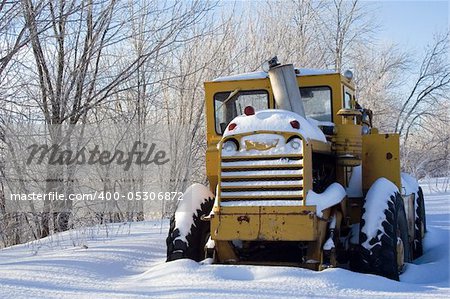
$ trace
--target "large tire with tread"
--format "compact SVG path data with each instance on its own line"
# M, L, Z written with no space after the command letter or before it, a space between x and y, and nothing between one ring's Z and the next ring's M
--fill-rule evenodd
M425 211L424 198L422 188L419 187L418 193L418 197L416 203L416 209L415 228L414 235L413 254L413 258L415 259L423 255L423 237L426 230L426 220Z
M196 210L192 212L193 221L189 232L184 238L180 238L180 228L177 226L175 214L171 217L168 237L166 238L167 252L167 262L179 259L187 258L196 261L202 261L205 257L204 248L210 234L210 223L201 219L203 216L207 216L211 212L214 202L214 198L209 197L204 199L203 203Z
M366 211L366 204L362 212L362 217L360 227L359 245L354 252L350 262L350 266L352 270L364 273L369 273L378 275L395 280L399 281L399 266L397 260L397 247L398 237L403 242L404 254L404 261L406 262L411 260L410 246L408 240L408 225L403 200L400 194L397 192L393 195L391 195L384 210L385 219L382 223L384 232L379 229L374 237L371 237L368 243L373 247L369 249L360 244L364 244L369 238L363 231L365 220L374 212Z

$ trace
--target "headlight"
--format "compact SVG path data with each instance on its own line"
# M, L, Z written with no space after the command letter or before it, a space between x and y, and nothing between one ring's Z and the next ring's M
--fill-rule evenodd
M296 150L301 148L302 144L301 139L296 137L291 139L290 139L287 144L289 144L287 145L291 147L291 148Z
M228 152L234 152L238 150L238 146L237 141L236 141L232 139L225 142L222 147L222 150Z
M370 128L366 126L362 126L362 134L365 135L370 133Z

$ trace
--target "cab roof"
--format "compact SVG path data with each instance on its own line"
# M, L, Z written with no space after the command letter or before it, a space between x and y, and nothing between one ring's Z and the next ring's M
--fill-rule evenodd
M212 82L235 81L246 80L250 80L263 79L268 78L268 73L263 71L257 71L255 72L244 73L233 75L220 77L213 80ZM339 72L333 70L313 69L299 68L295 68L297 77L301 76L322 75L331 74L335 74Z

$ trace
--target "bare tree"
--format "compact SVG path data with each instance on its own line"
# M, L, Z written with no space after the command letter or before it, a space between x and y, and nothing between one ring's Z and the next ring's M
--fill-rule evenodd
M341 72L343 67L352 55L352 47L362 43L370 44L373 33L377 26L371 14L371 7L366 3L362 5L359 0L353 0L349 1L341 0L333 0L326 3L322 11L317 16L322 26L317 27L320 33L322 42L326 47L329 56L328 63L329 67L333 67L336 71Z
M6 68L13 58L15 54L19 52L27 43L29 40L27 33L26 27L20 22L21 18L21 8L20 1L0 0L0 39L2 42L2 46L0 49L0 76L2 75ZM37 5L42 7L42 4Z
M135 58L119 56L116 49L120 48L126 51L131 37L124 25L137 17L140 12L136 9L136 15L129 15L126 4L112 0L99 2L87 1L50 1L47 8L39 12L31 0L23 0L23 9L34 57L34 66L37 70L39 91L38 102L47 125L60 125L64 123L76 124L94 107L122 91L121 85L127 80L149 59L166 51L190 38L182 33L191 25L199 22L209 7L208 3L196 2L185 4L181 2L153 3L145 3L152 8L145 11L153 23L145 30L144 34L151 37ZM62 186L55 184L62 175L62 170L48 169L46 192L55 191ZM68 220L67 213L53 213L54 227L58 230L67 230ZM42 18L51 20L51 34L38 34L42 30L40 26ZM61 126L50 130L52 141L58 145L62 137ZM49 233L48 216L51 208L48 204L43 217L43 237ZM70 213L70 202L64 209Z
M317 37L317 28L321 25L317 16L323 9L325 1L293 0L289 1L268 1L256 4L250 3L245 7L241 17L236 23L240 24L236 29L236 36L234 53L239 64L235 71L245 72L259 70L264 61L275 55L300 67L318 68L325 67L325 53L322 42Z
M445 177L450 175L450 133L448 129L448 124L450 120L450 107L448 102L444 102L439 107L431 108L428 112L421 115L421 118L414 129L409 131L407 139L403 138L402 149L401 153L402 159L402 166L403 170L413 174L418 178L422 178L427 176L434 177Z
M223 14L220 19L212 17L207 19L201 24L192 28L197 38L186 44L166 58L165 65L169 66L170 71L165 75L170 77L163 81L162 94L162 112L164 116L164 125L167 129L168 139L168 149L171 157L170 166L166 173L161 173L163 185L174 191L184 191L192 182L207 183L204 169L206 145L205 134L205 106L204 99L203 82L211 80L216 77L226 74L237 61L233 59L226 59L236 48L235 39L236 20L227 14ZM166 205L165 210L171 212L175 206L173 202Z
M387 131L394 129L401 134L403 169L420 176L447 174L449 169L448 96L449 86L448 35L440 36L428 50L410 90L408 73L415 69L407 53L394 45L379 45L371 42L372 34L377 28L370 6L357 0L312 1L308 0L272 1L234 4L226 2L184 1L50 0L46 1L20 0L0 0L0 40L4 46L0 51L1 124L11 121L45 126L50 131L48 143L62 143L67 151L79 148L84 136L78 131L67 130L68 126L90 124L94 127L96 141L105 146L114 147L136 141L147 142L153 134L148 125L164 128L171 165L166 169L158 169L158 188L169 191L182 191L193 182L207 183L204 171L204 155L206 148L203 82L222 75L259 70L263 61L275 55L300 67L342 69L346 67L354 68L359 102L374 111L376 125ZM138 213L130 213L113 203L99 213L90 209L83 215L79 205L68 202L63 205L45 202L45 207L39 206L30 214L8 214L4 208L6 192L28 192L33 188L47 193L56 190L67 194L84 190L116 191L149 189L145 169L134 169L129 174L138 180L120 184L113 178L122 172L110 165L95 167L87 179L88 183L72 182L82 167L69 166L26 169L18 156L9 170L17 181L8 181L8 173L0 166L0 227L2 244L13 244L68 229L72 225L143 220L146 210L140 203L132 209ZM21 138L0 141L3 150L13 157ZM111 141L103 125L107 121L112 121L109 130L121 137ZM163 209L171 212L173 205L162 202Z
M396 114L399 109L399 101L397 100L401 95L401 89L405 83L405 75L410 69L411 63L407 53L397 46L392 44L373 49L363 44L359 44L354 47L354 57L351 61L355 75L355 84L357 87L357 99L359 103L373 111L375 116L374 122L377 127L387 132L393 130L395 123Z
M450 89L450 63L448 59L449 51L450 34L435 35L434 43L426 50L424 58L420 64L420 68L407 98L403 102L397 117L395 125L395 131L401 134L408 133L410 129L430 107L438 105L442 101L448 101L449 98L448 93Z

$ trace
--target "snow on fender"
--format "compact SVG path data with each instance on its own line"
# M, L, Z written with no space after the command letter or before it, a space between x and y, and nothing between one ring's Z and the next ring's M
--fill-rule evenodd
M198 262L204 259L205 255L204 247L209 233L209 223L202 220L202 217L207 216L211 211L214 200L214 195L210 192L208 188L200 184L194 184L185 191L183 196L183 200L179 201L176 211L170 220L169 231L166 239L167 251L167 262L185 258L191 259Z
M393 280L399 280L399 275L403 271L405 263L410 262L412 253L409 245L408 226L405 210L404 203L397 186L392 182L383 177L376 180L370 188L366 196L362 214L360 234L360 246L355 253L351 268L360 272L377 274ZM398 246L403 247L403 250L397 251Z
M373 183L368 192L365 199L365 204L364 206L366 211L363 215L363 219L365 220L364 226L361 228L361 232L365 233L368 239L362 244L365 248L369 249L375 245L368 244L372 238L376 236L378 231L385 232L382 224L386 219L385 211L388 206L388 201L392 201L390 196L395 196L395 193L399 191L396 185L387 179L383 177L378 179Z
M344 198L346 196L346 192L343 186L338 183L334 183L327 187L327 189L322 193L318 194L311 190L307 192L306 203L308 205L316 205L316 210L317 216L322 217L323 215L323 211L328 208L340 203Z
M404 192L404 195L408 195L413 193L416 194L416 198L419 190L419 185L417 179L407 173L401 172L401 180L402 188Z

